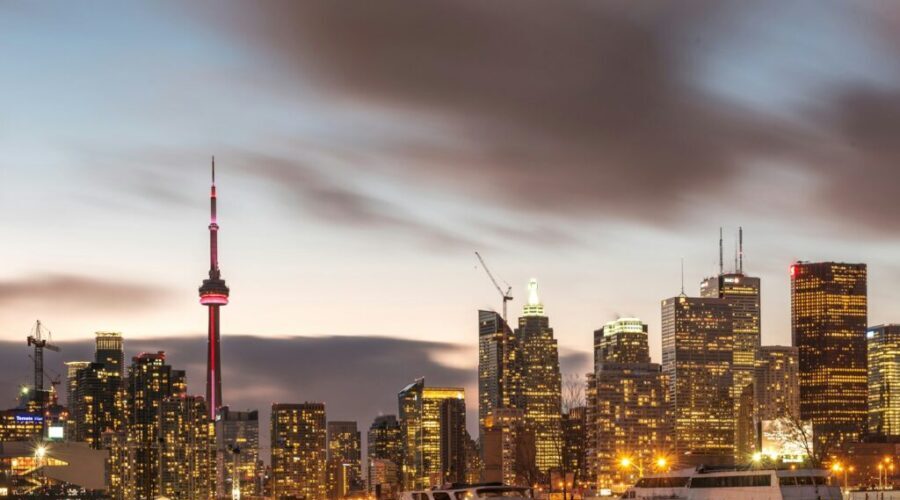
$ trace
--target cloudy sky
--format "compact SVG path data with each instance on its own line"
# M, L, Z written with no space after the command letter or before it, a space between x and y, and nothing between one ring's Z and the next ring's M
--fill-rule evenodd
M788 266L794 259L859 261L869 263L870 323L900 321L900 238L900 9L895 2L521 2L388 1L382 2L98 2L89 8L68 2L3 2L0 11L0 332L26 373L2 373L1 388L28 377L24 336L39 317L58 341L81 345L96 329L121 330L134 348L179 350L182 364L202 363L205 316L195 294L206 270L209 157L216 154L220 200L220 262L233 299L222 314L225 397L250 406L247 387L264 387L270 400L324 399L345 418L370 419L359 412L391 411L395 393L406 380L422 374L435 384L465 384L474 407L476 309L499 307L499 298L473 255L479 249L497 275L514 286L512 311L519 312L527 279L536 277L569 370L583 371L595 328L620 315L637 315L650 324L651 352L659 359L659 302L680 292L680 259L684 258L685 291L696 294L700 279L716 272L718 227L725 226L728 268L738 225L745 231L745 271L763 279L763 343L790 343ZM345 405L395 355L381 402ZM323 393L326 376L346 377L334 395ZM341 372L311 369L324 359L344 368ZM192 392L203 392L202 370L189 380ZM268 354L277 355L279 370L268 373ZM74 347L56 362L83 352Z

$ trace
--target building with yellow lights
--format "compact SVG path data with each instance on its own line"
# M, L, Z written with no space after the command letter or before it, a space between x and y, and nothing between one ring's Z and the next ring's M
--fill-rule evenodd
M870 327L867 332L868 380L868 433L882 437L900 437L900 325L889 324Z
M524 411L514 408L499 408L491 411L485 419L481 443L483 464L482 481L487 482L500 482L506 485L531 486L536 477L530 477L529 471L535 471L534 456L534 433L525 425Z
M865 264L796 262L791 267L792 342L799 349L800 397L800 418L812 422L817 444L831 447L846 442L858 441L865 433L868 416L868 384L866 339L867 323L867 269Z
M327 440L327 459L330 466L328 486L328 498L337 500L347 497L349 493L363 490L361 464L361 434L358 429L356 421L328 421L326 430Z
M297 404L273 404L272 408L270 433L271 445L272 490L275 497L293 496L310 500L320 500L326 498L326 420L324 403L307 403Z
M637 318L622 318L608 323L595 333L595 371L590 380L588 400L592 441L590 445L592 470L597 476L584 478L595 482L597 489L618 489L618 485L628 484L639 475L638 470L645 465L649 472L651 462L660 456L670 456L669 423L667 418L668 404L668 388L659 364L651 362L648 342L647 325ZM623 458L636 465L623 468L620 463Z
M160 403L158 422L159 449L158 453L159 467L159 495L169 498L192 500L207 499L215 495L215 454L213 428L209 418L204 398L200 396L179 396L166 399Z
M735 457L735 421L732 366L734 341L731 304L726 299L688 297L683 294L662 301L662 372L667 378L669 415L672 431L675 466L732 464Z
M798 348L791 346L762 346L759 351L756 364L755 391L755 398L757 405L757 414L760 421L768 421L788 417L799 418L800 410Z
M403 461L403 444L400 424L395 415L383 415L375 418L368 431L367 436L368 484L370 493L376 493L389 490L395 491L400 483L400 467Z
M232 494L235 488L235 480L242 497L249 497L261 494L259 475L263 472L259 456L259 414L258 410L246 411L233 411L227 405L218 409L215 425L215 435L217 455L217 495L224 497Z
M401 466L402 485L406 489L418 489L441 485L447 482L462 482L465 474L465 393L463 388L447 387L426 387L424 377L401 389L398 395L399 417L403 447L403 460Z
M538 470L544 473L561 466L563 441L561 422L561 378L558 355L558 346L543 305L539 299L537 281L532 279L528 286L528 299L524 307L515 334L521 359L522 379L521 388L521 405L526 423L533 431L536 449L535 460Z
M700 293L701 297L725 299L731 305L734 342L732 365L733 378L732 397L735 404L735 450L737 459L742 462L755 451L756 435L754 422L755 418L754 391L752 385L754 381L756 357L761 343L761 299L760 295L761 285L760 278L748 276L739 269L733 273L722 273L717 276L708 278L701 283Z

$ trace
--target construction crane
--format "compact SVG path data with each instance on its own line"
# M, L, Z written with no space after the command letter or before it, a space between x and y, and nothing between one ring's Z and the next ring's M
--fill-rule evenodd
M477 250L475 254L486 273L502 298L502 303L503 319L505 323L507 320L507 303L514 298L510 295L512 288L509 284L504 282L507 286L505 293L487 266L484 260Z
M28 346L34 346L34 353L33 357L34 365L34 389L35 393L33 397L38 398L43 398L43 381L44 377L43 358L43 350L48 349L55 352L60 352L61 349L57 346L50 343L50 333L48 330L46 338L42 335L42 326L40 320L37 320L33 333L27 337L27 342Z

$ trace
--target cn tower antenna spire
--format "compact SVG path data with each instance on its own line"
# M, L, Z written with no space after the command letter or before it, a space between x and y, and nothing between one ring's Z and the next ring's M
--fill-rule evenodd
M200 303L208 308L208 339L206 400L211 421L214 421L218 409L223 406L221 382L220 335L220 307L227 304L230 291L220 273L217 254L219 225L217 223L217 197L215 181L215 159L213 155L211 167L210 212L209 234L210 248L210 266L208 279L203 280L202 285L199 289Z

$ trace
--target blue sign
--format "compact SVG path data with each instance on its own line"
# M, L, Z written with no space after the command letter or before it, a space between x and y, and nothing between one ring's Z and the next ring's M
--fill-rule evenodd
M43 417L39 415L27 414L16 414L15 417L16 422L23 423L29 422L27 423L33 422L38 423L43 422Z

